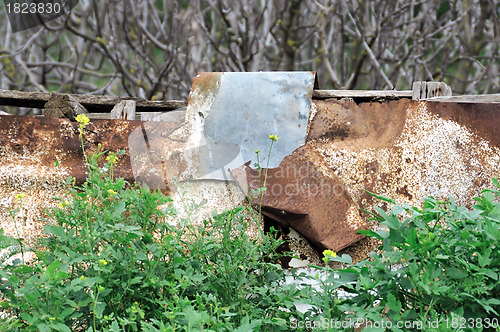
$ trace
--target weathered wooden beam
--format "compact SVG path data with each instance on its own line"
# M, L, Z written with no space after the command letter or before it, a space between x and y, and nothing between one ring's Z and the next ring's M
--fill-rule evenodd
M73 96L68 94L61 94L54 92L52 92L47 103L45 104L43 112L44 116L54 117L61 118L68 118L72 121L75 121L75 118L80 114L86 114L89 112L81 104L77 102Z
M413 91L409 90L400 91L390 90L313 90L312 99L345 98L356 98L369 99L382 98L393 99L408 98L412 98Z
M83 105L89 112L110 112L116 104L123 100L132 100L136 101L136 111L148 111L165 112L181 108L186 106L186 102L181 100L175 100L161 101L163 100L152 101L140 98L107 96L97 95L90 95L72 94L76 101ZM50 93L34 92L27 92L12 90L6 90L0 89L0 105L37 108L43 109L45 104L49 99Z
M136 112L134 118L127 118L128 120L149 121L155 121L178 122L184 122L185 120L186 112L185 108L181 109L163 113L157 112ZM109 113L91 113L87 115L91 119L116 119Z
M500 94L487 94L485 95L471 95L449 96L442 96L434 97L426 99L428 101L451 102L460 103L500 103Z

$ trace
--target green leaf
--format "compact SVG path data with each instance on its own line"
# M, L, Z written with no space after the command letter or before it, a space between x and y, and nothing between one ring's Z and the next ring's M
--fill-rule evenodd
M341 256L331 257L330 260L339 262L349 264L347 265L352 265L352 258L348 254L344 254Z
M59 267L60 263L60 262L61 261L57 260L53 262L47 267L47 273L50 274L54 274L55 270Z
M493 219L500 222L500 205L496 205L491 211L488 216Z
M478 262L481 268L482 267L483 267L490 264L492 262L492 258L490 258L490 254L492 253L492 249L490 246L488 249L483 252L483 254L478 254Z
M112 215L113 219L120 219L122 214L125 212L126 208L126 206L125 201L120 201L116 204L115 204L113 213Z
M66 308L56 317L59 319L63 319L68 316L72 314L74 312L74 308Z
M241 332L256 331L260 330L259 328L262 324L261 320L257 319L250 321L250 318L247 316L243 318L243 319L240 326L235 330L233 331L237 332Z
M21 312L20 317L24 320L29 324L32 324L33 320L34 320L32 316L26 312Z
M57 324L52 324L52 326L51 327L58 331L69 332L71 332L71 329L65 325L61 323L55 323Z
M385 196L375 194L366 190L364 191L366 192L370 195L383 201L388 202L392 204L396 204L396 202L392 199Z
M378 240L383 240L384 238L382 235L377 232L370 230L360 230L356 232L358 233L369 237L380 239ZM381 232L386 233L388 232L383 232L383 231Z
M414 227L409 233L407 237L407 242L412 248L416 246L418 242L417 237L417 231Z
M391 229L397 230L401 227L401 223L397 216L393 214L389 215L386 215L384 218L384 222L383 220L382 224L387 226Z
M44 228L47 233L58 237L63 241L67 239L67 235L63 227L62 226L54 225L46 225Z
M23 266L18 267L15 269L14 270L15 273L30 273L34 271L34 267L29 266L25 265L21 265Z
M65 299L65 302L74 308L78 308L78 307L77 303L72 300L68 299Z
M468 275L467 274L466 272L455 267L450 267L446 269L446 275L447 275L452 278L457 279L461 279Z
M44 323L41 323L37 325L38 331L41 332L50 332L51 330L51 329L48 325Z
M498 274L495 272L488 269L485 270L481 272L483 273L483 274L491 278L492 279L497 281L499 278Z
M95 314L97 318L101 319L103 316L104 309L106 308L106 303L99 301L96 302L95 310Z

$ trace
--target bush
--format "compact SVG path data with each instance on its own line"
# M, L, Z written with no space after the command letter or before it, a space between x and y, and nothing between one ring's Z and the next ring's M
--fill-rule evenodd
M348 255L338 257L326 256L326 260L346 263L347 267L329 274L327 281L330 290L338 288L348 292L352 295L335 303L336 322L368 322L366 331L408 331L412 330L437 331L463 330L470 331L495 330L498 326L500 307L500 271L499 240L500 211L499 190L485 190L480 197L474 198L477 202L473 210L458 206L451 197L446 203L430 197L424 200L422 209L405 205L396 205L387 213L378 207L375 217L387 230L360 232L383 242L378 252L372 252L369 259L354 265ZM320 308L315 308L308 314L317 321L324 319L327 314ZM373 195L394 205L394 200L381 196ZM495 186L500 187L497 180L493 179Z
M59 207L52 209L45 230L47 238L42 240L42 247L36 251L37 261L31 265L19 264L4 267L0 272L1 305L10 318L4 325L10 324L26 330L134 331L139 330L155 331L192 330L285 330L291 316L298 317L293 302L300 294L294 287L281 287L286 276L280 266L274 263L277 258L276 249L282 242L273 234L261 234L255 239L249 238L246 231L257 219L249 220L242 207L217 215L197 227L186 221L182 225L172 226L165 222L165 217L175 215L170 199L159 192L127 183L122 179L113 179L113 164L117 156L110 154L101 169L98 164L104 153L99 151L88 158L89 174L87 182L78 188L71 184L71 179L67 181L69 200L59 199Z

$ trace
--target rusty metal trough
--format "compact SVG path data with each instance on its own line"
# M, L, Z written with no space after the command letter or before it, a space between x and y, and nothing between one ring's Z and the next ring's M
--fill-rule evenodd
M336 251L347 250L355 257L363 258L375 245L355 232L360 229L380 227L361 210L373 210L374 206L383 204L367 194L365 190L392 197L397 201L420 205L420 198L431 195L442 200L454 195L458 204L471 205L473 197L489 186L491 178L500 176L500 102L478 102L468 103L424 100L420 101L396 97L400 100L360 103L342 99L311 99L304 142L269 169L262 203L262 213L284 227L293 228L318 248L329 248ZM69 120L39 116L16 116L0 115L0 225L8 232L14 232L6 209L12 205L14 194L27 191L28 220L33 226L33 234L26 235L26 240L31 241L40 234L41 227L38 220L43 214L43 209L56 203L49 198L63 193L56 176L69 175L76 177L79 183L85 180L86 172L83 162L77 124ZM188 107L186 122L160 122L93 119L85 130L85 151L92 152L100 143L104 149L112 151L125 150L117 165L115 174L131 182L139 178L147 182L145 177L138 176L136 165L141 165L150 170L169 168L170 173L150 172L154 184L164 183L160 188L169 193L169 176L181 176L191 161L201 159L190 159L182 153L196 147L193 142L200 141L199 122L198 109ZM223 187L232 192L239 186L245 192L263 185L264 169L259 173L248 160L238 159L242 163L228 167L236 182L219 181L210 179L199 180L220 189L208 191L208 198L213 194L219 211L236 203L245 194L225 200ZM144 142L131 148L131 138L135 135L144 138ZM61 166L56 172L53 165L58 159ZM250 203L257 205L261 201L256 198ZM143 154L137 152L146 149Z

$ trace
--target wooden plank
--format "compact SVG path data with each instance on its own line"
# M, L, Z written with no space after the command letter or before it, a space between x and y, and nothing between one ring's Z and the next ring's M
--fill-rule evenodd
M401 98L412 98L413 91L409 90L398 91L392 90L313 90L312 98L315 99L342 98L367 98L365 99L384 98L396 99Z
M463 103L500 103L500 94L487 94L485 95L472 95L450 96L444 96L434 97L426 99L426 101L450 102Z
M164 101L160 100L156 101L152 101L140 98L107 96L97 95L90 95L72 94L76 101L83 105L90 112L110 112L113 107L122 100L132 100L136 101L136 111L149 111L164 112L173 110L184 107L186 106L186 102L181 100L172 100ZM12 90L6 90L0 89L0 105L37 108L43 109L45 104L49 99L50 93L34 92L27 92Z
M129 120L152 121L178 122L184 122L186 113L185 109L186 108L182 109L171 111L163 113L155 112L136 112L134 119L129 119ZM113 119L111 113L91 113L86 115L91 119Z

